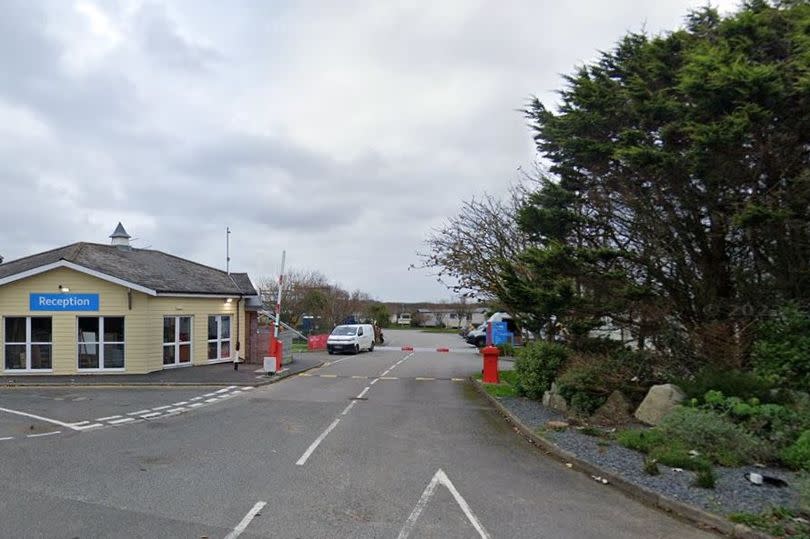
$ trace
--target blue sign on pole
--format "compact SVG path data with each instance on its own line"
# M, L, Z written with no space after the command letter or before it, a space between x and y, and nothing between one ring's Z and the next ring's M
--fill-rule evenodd
M509 341L511 335L508 330L508 326L506 322L494 322L491 324L492 330L492 344L497 346L498 345L503 344Z
M30 293L29 308L32 311L99 311L99 294L68 294L64 293L52 294Z

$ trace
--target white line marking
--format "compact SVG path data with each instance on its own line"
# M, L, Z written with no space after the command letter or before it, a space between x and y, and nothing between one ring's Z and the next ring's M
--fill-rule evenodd
M50 432L37 434L30 434L25 437L29 438L32 438L48 436L59 434L62 432L60 431L54 431Z
M187 410L187 408L183 407L177 407L179 408L175 408L168 410L168 413L179 413Z
M227 386L226 390L227 389L229 390L236 389L237 389L238 386L230 385L232 386Z
M4 412L18 415L35 419L75 430L80 430L80 429L71 424L56 420L24 412L9 409L5 408L0 408L0 412Z
M164 405L166 406L155 407L151 410L155 411L158 411L167 409L171 407L173 405Z
M128 416L142 415L143 414L148 413L152 410L150 409L144 409L146 410L142 410L135 412L127 413Z
M86 421L74 422L76 423L71 423L72 425L77 427L80 426L85 425L90 423L89 421L85 420Z
M230 388L225 388L218 390L213 393L215 394L223 393L229 391Z
M364 389L356 398L360 399L361 398L362 398L367 394L370 389L370 386L368 386L364 388Z
M113 420L115 421L110 421L109 423L114 425L135 421L135 419L133 418L122 418L124 419Z
M254 386L246 386L241 388L241 391L246 391L254 389Z
M431 381L436 379L432 377L431 377L416 377L415 380L420 381Z
M351 377L354 379L366 379L369 377L365 376L361 376L355 375Z
M112 415L114 416L109 416L101 418L96 419L96 421L106 421L114 419L117 419L123 417L120 415Z
M325 366L329 366L337 364L350 358L346 357L332 362L328 365Z
M78 428L78 429L83 431L85 430L89 430L95 428L101 427L104 426L100 423L95 423L87 425L86 425L79 427Z
M13 437L2 437L0 440L1 441L13 440L15 438Z
M370 383L370 385L374 385L379 379L380 378L374 378Z
M348 406L344 409L341 415L347 415L348 413L354 405L355 405L356 401L351 401Z
M203 403L193 403L189 405L189 407L194 408L198 407L203 406Z
M207 399L203 402L210 403L216 402L219 400L216 398L210 398L208 399Z
M336 427L340 420L340 418L338 418L333 421L319 437L314 441L295 464L301 466L305 464L308 459L318 446L335 427Z
M240 536L251 522L266 504L264 501L258 501L233 530L224 539L235 539Z
M466 380L463 378L451 378L451 381L458 382L462 382Z
M198 397L193 397L189 400L193 401L197 401L202 399L202 397L200 396L196 396Z
M182 401L174 403L170 406L182 406L188 404L188 401Z
M322 377L331 378L335 378L338 376L335 374L323 374L318 376Z
M397 539L406 539L413 530L416 522L440 483L447 487L465 514L472 525L478 533L481 539L490 539L490 536L478 519L474 514L467 503L449 479L443 470L439 469L433 477L431 481L424 491L399 534Z
M161 412L151 412L153 413L149 413L141 415L140 417L145 419L161 415Z
M213 397L217 395L217 392L210 392L212 393L204 394L203 397Z
M380 377L384 377L389 374L389 373L391 369L389 368L380 375Z
M379 379L384 380L397 380L400 378L396 377L381 376Z

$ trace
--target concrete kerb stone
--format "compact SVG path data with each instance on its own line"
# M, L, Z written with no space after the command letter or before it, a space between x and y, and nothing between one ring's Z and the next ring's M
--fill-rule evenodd
M298 371L288 371L276 376L245 382L234 381L212 382L122 382L118 383L110 382L95 384L90 384L78 382L26 383L0 384L0 389L53 388L61 388L65 387L86 389L91 388L99 389L122 388L139 388L150 387L154 388L167 387L191 387L210 388L226 386L247 387L258 387L276 383L290 377L315 369L323 367L326 361Z
M468 378L477 392L490 402L497 411L528 441L542 450L544 454L566 464L571 464L574 469L592 476L599 476L607 480L608 484L630 497L646 505L669 513L702 529L718 532L724 535L740 539L771 539L771 536L754 530L742 524L736 524L719 515L707 512L699 508L661 495L647 488L637 485L614 473L602 469L576 456L537 434L504 406L499 400L487 393L482 383L476 379Z

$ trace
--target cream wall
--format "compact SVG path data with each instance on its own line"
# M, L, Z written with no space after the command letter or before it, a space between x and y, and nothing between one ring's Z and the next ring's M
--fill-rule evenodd
M48 316L52 317L53 343L52 354L53 374L74 374L82 372L77 369L77 316L125 316L125 373L143 373L162 369L163 316L192 316L192 364L197 365L207 364L207 329L208 315L232 315L232 353L235 353L237 330L237 298L228 305L223 298L156 297L135 291L131 292L132 304L130 309L127 288L66 268L60 268L5 285L0 287L0 316ZM29 293L59 293L59 284L68 287L71 293L99 293L99 312L59 312L29 311ZM239 335L241 343L240 357L244 357L246 342L244 299L239 305ZM0 352L0 368L5 369L5 345ZM0 343L5 344L5 323L0 325ZM5 374L19 374L19 371L5 371Z

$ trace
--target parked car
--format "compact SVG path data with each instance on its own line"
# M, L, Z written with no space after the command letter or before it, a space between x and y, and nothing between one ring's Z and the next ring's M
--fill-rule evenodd
M327 339L327 350L329 354L333 354L337 352L347 352L358 353L362 350L373 351L375 343L375 333L372 324L348 324L335 327Z
M486 340L487 324L483 323L476 328L470 331L467 335L465 339L467 343L474 345L480 348L486 345Z
M517 325L514 319L507 312L496 312L484 323L468 333L465 340L470 344L472 344L480 348L486 345L487 326L489 323L502 322L506 322L508 331L512 333L515 337L516 345L522 344L524 339L522 333L518 331Z

